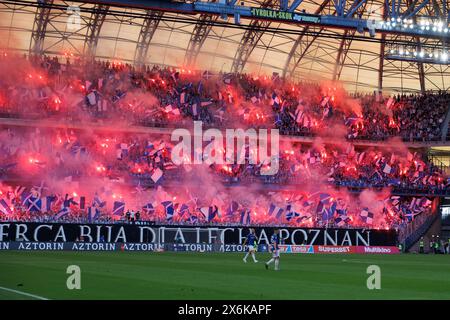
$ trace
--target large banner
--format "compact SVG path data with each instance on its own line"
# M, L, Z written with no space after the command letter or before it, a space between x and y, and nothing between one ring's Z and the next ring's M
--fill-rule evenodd
M358 254L396 254L400 253L399 248L395 246L342 246L320 245L280 245L280 251L283 253L303 253L330 254L351 254L349 253Z
M249 231L247 227L235 226L229 227L156 225L126 224L94 224L30 223L2 222L0 226L0 242L20 241L29 242L56 242L60 243L81 241L87 243L95 242L114 243L143 243L218 244L237 245L242 244ZM280 228L280 238L282 244L291 245L372 246L395 246L397 234L394 230L346 229L294 228ZM270 227L254 227L260 244L268 244L274 228Z
M14 241L10 242L0 242L0 251L12 250L25 251L94 251L98 252L103 251L127 251L150 252L161 252L165 251L186 252L248 252L248 246L240 244L209 244L179 243L167 243L163 244L149 243L126 243L82 242L33 242ZM280 252L284 254L356 254L396 254L400 253L397 247L393 246L342 246L300 245L280 245ZM269 246L265 244L260 244L257 248L257 252L269 252Z

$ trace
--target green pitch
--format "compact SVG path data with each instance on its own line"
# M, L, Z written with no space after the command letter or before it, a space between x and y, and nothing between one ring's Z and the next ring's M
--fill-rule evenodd
M269 253L257 253L258 263L252 263L250 256L246 265L242 260L243 254L221 253L187 253L75 252L29 252L5 251L0 253L0 299L36 299L40 297L51 299L450 299L450 255L320 255L294 254L281 256L281 271L275 272L272 265L270 270L265 270L263 262L269 259ZM81 290L68 290L66 286L67 277L66 270L69 265L78 265L81 269ZM366 271L368 266L376 264L381 267L381 290L368 290L366 286L368 275Z

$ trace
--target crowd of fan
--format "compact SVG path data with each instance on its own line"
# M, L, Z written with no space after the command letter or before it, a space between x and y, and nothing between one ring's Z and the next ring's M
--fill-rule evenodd
M252 199L242 194L241 199L221 194L211 200L191 198L179 190L155 191L138 201L131 198L112 199L107 193L101 192L86 196L86 206L79 201L80 197L66 194L54 193L34 187L28 192L23 190L21 195L16 194L17 189L3 186L0 196L0 221L54 222L67 223L145 223L183 225L220 225L224 226L241 225L323 227L354 228L402 229L419 216L432 214L431 200L425 197L409 197L389 196L385 198L376 197L368 201L359 199L356 195L347 195L338 192L324 193L274 192ZM54 198L47 209L42 206L36 207L36 199L50 197ZM148 198L158 199L161 195L165 199L178 199L174 200L148 202ZM11 211L5 213L4 202L9 204ZM117 203L123 204L121 210L117 211ZM95 215L91 214L92 209L96 210ZM68 209L61 214L63 207Z
M429 93L421 95L398 96L385 99L376 95L369 95L352 98L331 84L324 85L303 82L294 84L279 78L276 74L269 77L260 77L244 74L215 74L184 69L162 68L155 66L137 70L130 65L105 61L87 62L79 60L61 62L62 59L38 56L13 58L2 55L0 63L12 65L11 61L16 61L18 67L0 78L0 113L2 117L61 120L73 122L100 121L123 125L132 124L154 127L189 126L192 120L201 120L205 126L228 128L238 127L277 128L285 135L315 136L325 128L345 126L347 139L385 140L390 137L399 136L406 141L431 141L439 139L450 100L450 93ZM111 136L104 134L87 135L69 130L27 129L9 129L2 131L0 138L0 178L21 181L43 177L62 181L68 186L78 180L91 177L103 177L110 181L124 182L129 185L153 186L195 175L196 170L190 165L174 166L170 156L172 145L162 138L131 134ZM390 187L429 194L446 194L449 183L440 170L415 153L397 154L377 148L357 150L349 143L347 150L331 145L320 147L293 146L288 150L281 150L278 173L271 176L261 176L261 165L210 165L210 171L227 183L306 184L311 182L353 188ZM309 205L309 216L291 217L293 222L257 218L251 224L277 225L344 226L369 226L366 221L343 221L339 215L325 222L314 206ZM167 208L158 207L152 212L141 210L122 216L122 221L134 221L140 211L138 220L169 223L205 223L200 215L167 219ZM18 208L11 214L0 213L2 220L41 221L55 221L55 212L32 213L25 208ZM393 216L386 208L385 217L376 227L385 228L402 227L408 220L401 208ZM65 222L84 222L91 219L84 210L73 210L56 220ZM240 211L229 222L225 219L207 220L209 224L229 225L243 223ZM95 217L95 222L106 223L117 221L110 213ZM350 215L359 219L361 207L355 207ZM405 199L404 208L411 208ZM354 108L355 101L361 108ZM247 147L247 156L252 151Z
M357 151L352 144L348 143L346 148L334 145L325 145L318 147L311 147L293 144L282 149L278 160L279 170L273 175L264 175L260 173L265 164L251 164L248 158L251 153L256 151L253 146L245 145L246 162L242 164L212 164L207 168L187 163L176 166L172 161L171 151L174 145L164 137L129 133L123 134L95 134L63 129L25 129L11 128L0 133L0 178L5 179L42 180L52 178L68 184L93 177L135 185L139 184L145 187L180 181L195 181L198 170L206 170L225 184L236 184L255 183L285 185L326 184L357 189L391 187L411 193L434 194L447 194L449 184L447 178L439 169L416 152L403 151L394 152L372 147ZM198 150L200 154L205 150Z
M369 97L365 97L361 99L363 110L363 114L362 121L350 124L350 129L349 138L377 140L385 140L390 137L395 136L399 136L405 141L434 141L441 140L442 135L441 131L450 102L450 93L444 91L432 94L428 93L421 95L404 95L391 98L387 101L389 108L388 112L382 112L374 106L373 100Z
M348 95L334 84L322 84L305 82L293 83L283 80L276 73L270 77L244 74L212 74L207 71L201 72L180 68L176 69L156 66L137 69L130 65L118 62L73 60L42 56L18 57L12 58L8 55L0 57L0 63L7 64L20 60L22 65L29 63L30 67L16 68L11 74L0 79L0 112L3 116L37 118L54 118L75 121L122 120L130 123L148 126L187 126L191 120L200 120L206 125L220 127L250 127L279 128L282 134L312 136L334 125L346 126L348 139L384 140L393 136L399 136L408 141L431 141L440 139L442 127L450 100L450 94L446 92L396 96L385 98L375 95L361 95L355 98Z

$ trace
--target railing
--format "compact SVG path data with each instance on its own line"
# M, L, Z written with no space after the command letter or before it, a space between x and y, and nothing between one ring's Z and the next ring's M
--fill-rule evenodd
M51 123L51 127L67 126L80 129L90 126L86 122L71 115L61 116L57 119L49 118L47 114L29 114L25 115L12 112L14 113L0 113L0 120L4 120L2 124L9 125L17 125L24 126L33 125L32 121L36 121L39 127L48 127ZM346 139L356 146L367 147L383 145L390 145L390 140L394 137L400 137L408 148L426 148L438 146L450 146L450 141L438 137L431 139L411 139L394 135L383 138L367 137L362 136L355 139ZM128 119L129 125L133 130L129 129L125 131L131 132L138 130L164 129L167 130L166 134L170 134L173 129L181 127L191 128L192 120L187 118L180 121L168 121L164 119L154 117L150 120L132 119ZM294 131L280 130L280 140L284 141L304 143L313 143L316 133L305 131ZM221 123L208 123L207 121L198 119L203 122L203 129L214 128L231 128L235 125L231 122L224 121ZM91 121L97 125L93 127L88 128L97 130L99 125L96 120L106 121L99 127L109 124L106 118L100 115L92 114L93 120ZM327 137L323 137L323 142L331 144L335 143L335 138ZM263 124L252 128L259 129L271 128L271 125ZM43 119L48 119L42 124L38 124ZM22 120L16 122L13 120Z
M442 134L441 138L441 141L445 141L446 140L448 136L448 132L450 119L450 103L447 109L446 116L443 122L441 129Z
M437 211L436 213L429 213L422 216L418 216L415 220L408 224L404 230L399 233L399 242L404 243L405 250L409 250L423 235L431 226L435 222L439 215Z

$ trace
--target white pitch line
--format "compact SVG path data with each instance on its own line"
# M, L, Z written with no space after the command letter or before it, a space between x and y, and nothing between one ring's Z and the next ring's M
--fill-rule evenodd
M27 296L40 300L49 300L47 298L35 295L20 291L8 288L2 287L0 287L0 290L3 290L11 292L22 295Z

